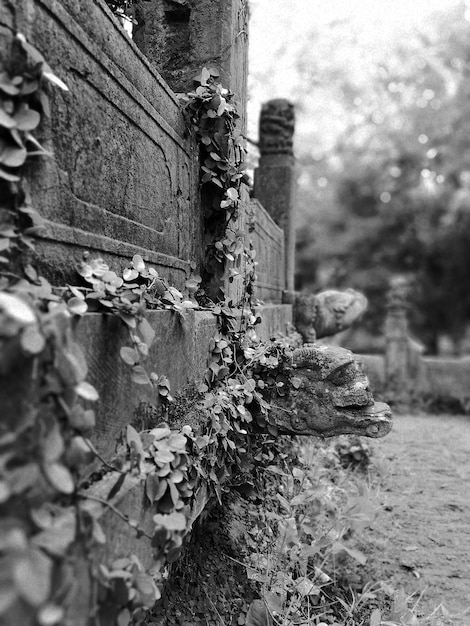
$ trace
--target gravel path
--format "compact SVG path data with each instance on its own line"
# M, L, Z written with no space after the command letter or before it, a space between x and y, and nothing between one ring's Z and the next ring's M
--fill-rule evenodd
M380 498L384 507L372 526L371 539L378 549L384 575L396 588L403 587L407 594L416 593L415 600L423 593L417 609L418 614L428 616L440 603L444 606L435 612L435 620L426 623L470 626L470 416L425 415L413 416L396 416L393 430L387 437L372 444L375 464L382 476Z

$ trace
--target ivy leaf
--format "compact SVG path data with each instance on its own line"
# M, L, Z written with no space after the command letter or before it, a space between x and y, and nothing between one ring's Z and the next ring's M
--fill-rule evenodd
M144 318L138 323L138 329L142 336L144 342L149 349L152 344L155 337L155 332L149 322Z
M258 599L252 601L247 614L245 624L247 626L272 626L272 620L271 620L265 604L263 600Z
M156 476L153 483L153 487L149 486L150 492L148 493L153 494L153 498L152 502L157 502L164 497L168 487L168 483L166 479L157 480Z
M23 131L30 131L35 129L39 124L41 117L37 111L30 109L27 105L23 105L17 113L15 114L13 119L15 120L17 129Z
M210 79L211 75L211 74L207 68L205 67L203 67L201 71L200 80L200 82L201 86L205 86L207 85L207 81Z
M0 504L2 504L8 500L11 494L11 492L10 487L6 481L2 480L0 480ZM1 615L1 610L0 613Z
M230 200L234 201L238 200L239 196L237 189L233 188L235 187L230 187L225 191L226 195Z
M168 484L170 492L170 495L174 506L176 507L177 504L180 499L179 493L178 489L172 480L168 480Z
M4 148L0 155L0 163L8 167L19 167L24 164L27 157L27 152L26 148L8 146Z
M28 555L15 561L13 573L16 588L21 597L34 607L42 605L48 599L51 588L52 560L42 552L38 550L32 549Z
M185 531L187 522L185 515L177 512L174 512L170 514L158 514L153 517L153 520L156 526L162 526L168 530L173 531Z
M10 182L16 182L20 181L20 177L16 175L10 173L6 171L2 168L0 166L0 178L4 178L2 179L7 180Z
M45 338L39 330L37 326L33 325L28 325L23 331L21 335L20 340L21 346L24 351L29 354L34 355L41 353L44 349L46 344Z
M67 386L74 386L85 380L88 370L86 359L79 345L75 342L70 341L66 350L57 355L57 363L61 378Z
M77 529L75 516L72 510L66 510L65 514L60 515L58 518L54 519L50 528L44 530L33 537L32 542L35 546L43 549L53 556L64 556L68 549L75 539Z
M83 298L75 297L71 297L67 302L67 307L70 312L74 315L82 316L87 312L88 308L87 304Z
M18 296L9 294L5 292L0 292L0 309L10 318L22 326L32 324L36 322L36 318L33 308Z
M131 622L132 624L132 618L129 610L125 608L120 611L118 615L116 625L119 626L128 626Z
M96 389L90 384L85 381L78 384L75 388L76 393L82 398L86 400L94 402L99 399L99 395Z
M64 609L57 605L48 603L39 610L38 615L38 621L41 626L54 626L63 620L64 614Z
M137 272L141 272L145 271L145 263L141 255L134 255L132 259L133 266L134 268Z
M151 576L145 572L139 572L135 578L135 585L139 593L141 601L143 606L148 608L152 607L159 598L160 598L160 594Z
M175 455L168 448L164 447L164 448L156 450L154 454L154 459L157 464L164 464L173 462L175 459Z
M133 281L134 280L139 276L139 272L134 269L128 268L123 271L123 277L124 281L129 282Z
M75 486L74 480L69 470L63 465L59 463L48 463L43 466L44 474L53 487L57 489L60 493L69 494L73 493Z
M64 451L64 441L58 425L56 422L49 431L46 437L42 443L42 452L44 460L48 463L56 462L62 455Z
M13 84L8 75L7 72L0 72L0 90L9 95L13 96L18 95L20 91L17 85Z
M198 436L195 443L200 450L204 449L210 442L210 439L208 435Z
M171 431L166 424L164 424L151 430L150 433L153 437L155 441L159 441L168 437L171 435Z
M173 450L180 452L185 452L186 448L186 443L187 441L185 436L179 433L172 433L169 438L168 443L169 447Z
M122 360L127 364L133 366L139 361L139 355L137 351L133 348L127 347L122 347L120 350L120 355Z
M7 113L5 112L3 108L0 108L0 126L5 127L3 128L11 129L16 127L16 122L13 117L12 117Z
M92 537L94 541L101 545L105 544L106 542L106 536L102 528L97 519L93 517L92 520Z
M89 431L95 427L96 420L94 411L89 409L85 410L80 405L75 405L69 415L69 421L71 426L82 432Z
M221 100L219 106L217 110L217 114L220 118L222 116L226 109L226 103L227 105L225 98L221 97Z
M147 477L145 484L145 492L150 503L152 503L158 499L156 496L162 481L161 482L154 472ZM165 489L166 491L166 484Z
M138 458L139 462L144 458L145 454L141 438L135 429L135 428L128 424L126 430L126 437L127 443L130 449Z
M1 617L10 607L14 602L17 598L17 593L13 582L7 574L0 574L0 615Z
M140 365L135 365L132 370L131 377L132 381L138 384L144 385L151 384L151 382L144 368Z

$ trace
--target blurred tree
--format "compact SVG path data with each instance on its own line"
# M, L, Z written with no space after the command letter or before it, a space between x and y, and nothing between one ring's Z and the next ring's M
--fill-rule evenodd
M351 67L348 63L350 48L361 44L348 29L348 23L335 23L324 42L325 49L319 58L311 58L311 41L298 49L298 72L303 84L312 85L308 94L304 93L300 107L310 107L318 126L299 142L297 150L301 167L299 186L298 286L314 289L330 286L351 286L364 290L372 303L366 321L370 332L380 333L389 276L395 273L406 274L412 282L412 328L431 352L437 350L439 335L450 334L458 350L470 320L470 292L467 275L470 264L470 24L465 18L464 3L445 13L438 13L417 32L399 41L393 49L388 49L372 63L366 57L370 50L364 45L364 67ZM336 116L326 132L329 141L319 139L329 116ZM323 103L315 110L311 100L318 96ZM312 36L318 50L321 33L316 32ZM337 141L331 141L332 128Z

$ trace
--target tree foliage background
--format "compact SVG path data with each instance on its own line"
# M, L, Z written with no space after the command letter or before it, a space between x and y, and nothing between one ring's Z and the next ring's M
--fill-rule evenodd
M449 335L457 352L462 349L470 314L470 85L470 31L469 12L465 2L455 2L389 37L365 23L356 28L353 18L312 21L305 36L291 39L274 59L289 58L278 63L277 72L252 74L252 92L272 76L277 77L276 96L287 96L297 105L298 117L296 154L299 160L297 286L308 290L348 286L362 289L370 298L370 309L364 324L373 335L380 333L390 275L399 273L409 278L412 330L431 352L437 352L440 336Z

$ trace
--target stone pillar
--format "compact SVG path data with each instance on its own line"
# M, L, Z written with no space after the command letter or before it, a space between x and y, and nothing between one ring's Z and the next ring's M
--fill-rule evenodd
M295 160L293 152L294 117L294 107L290 102L284 99L275 99L264 104L261 111L259 127L259 140L260 158L259 165L255 172L254 183L254 195L265 208L277 224L284 230L285 248L286 290L291 293L294 288L295 238L295 187L296 183Z
M220 71L220 83L238 96L244 130L247 93L248 13L248 0L139 0L136 6L136 19L138 23L134 29L133 38L136 44L163 76L173 91L183 93L190 91L194 87L193 78L198 75L203 67L216 68Z
M385 354L385 362L387 386L390 390L400 393L406 392L410 385L409 343L408 312L409 305L408 300L408 281L403 276L396 276L391 279L389 288L385 326L385 339L386 343Z

